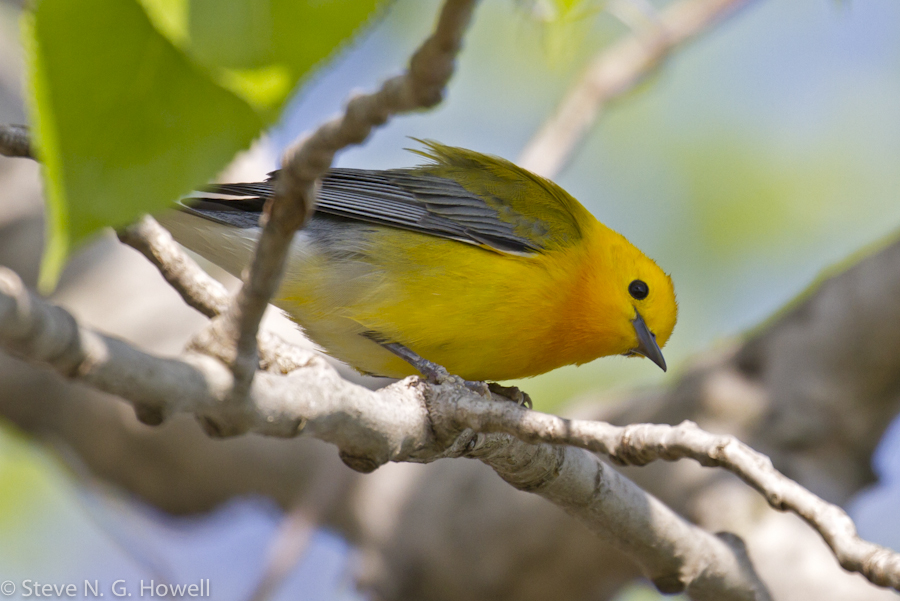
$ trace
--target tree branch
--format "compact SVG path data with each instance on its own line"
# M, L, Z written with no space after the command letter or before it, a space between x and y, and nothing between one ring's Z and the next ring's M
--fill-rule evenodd
M704 465L726 467L765 494L773 507L795 511L821 533L846 568L860 572L876 584L900 588L900 559L896 553L860 540L848 516L779 474L767 459L730 437L710 435L693 426L634 425L622 428L603 423L568 420L523 409L517 405L481 399L454 381L436 386L412 378L374 393L343 381L322 360L311 358L310 367L283 377L260 373L251 387L248 404L238 407L224 402L232 385L231 372L210 357L186 355L183 361L159 358L136 350L124 342L80 328L70 314L28 293L13 272L0 268L0 340L7 349L30 360L48 364L61 373L132 401L142 422L158 423L171 412L184 411L200 416L212 434L227 435L250 430L274 436L292 436L302 431L337 445L346 464L367 472L388 461L432 461L440 457L467 455L483 460L514 486L543 495L604 534L641 563L663 592L712 586L707 580L681 577L683 566L672 567L673 558L706 556L710 549L717 549L704 573L715 567L715 581L721 583L722 570L743 584L724 586L728 591L761 593L756 584L748 588L744 567L732 548L723 564L724 550L706 541L703 554L673 549L680 544L696 545L707 534L685 534L688 525L659 518L664 506L623 478L569 447L550 446L564 444L606 454L619 463L640 465L659 459L692 458ZM618 531L626 511L631 516L626 535ZM659 539L673 544L658 556L649 551L659 548ZM649 507L643 519L636 519L635 507ZM649 526L664 524L671 532L658 532ZM698 591L695 598L715 598ZM502 432L519 440L487 433ZM635 494L644 499L635 505ZM595 483L586 494L584 486Z
M336 444L345 463L359 471L370 471L389 461L429 462L444 457L472 456L488 464L515 487L538 494L565 508L634 559L664 592L687 590L695 599L764 600L769 598L742 549L731 537L715 537L688 523L618 473L603 466L594 456L581 449L529 444L503 434L478 435L459 426L460 420L448 419L460 402L470 402L477 397L456 378L435 386L412 377L376 392L343 381L322 359L313 359L310 366L282 377L261 371L252 383L245 404L226 403L232 384L232 372L210 356L186 354L181 360L160 358L137 350L122 341L82 328L69 313L28 292L14 273L0 267L0 346L19 357L52 367L59 373L130 401L142 422L158 423L174 412L189 412L199 417L210 435L222 436L251 431L272 436L294 436L301 433Z
M852 520L841 507L826 502L776 470L769 458L728 435L715 435L702 430L692 422L684 422L677 426L650 424L637 424L621 427L602 422L566 419L523 409L517 405L496 403L462 397L454 414L463 426L479 432L504 432L527 442L574 446L606 455L617 464L641 466L657 460L673 461L690 458L707 467L720 467L732 472L763 495L771 506L780 511L792 511L818 531L845 569L862 574L875 584L900 590L900 553L860 539Z
M59 372L131 401L142 422L158 423L176 410L200 416L210 434L222 436L250 431L277 436L293 436L302 431L338 446L345 463L360 471L371 471L387 461L429 462L441 457L467 455L483 460L514 486L543 495L631 551L663 590L670 593L672 570L659 570L646 551L627 546L643 536L666 540L696 543L696 538L658 532L637 535L644 528L661 522L656 508L626 537L616 538L608 504L601 512L591 504L544 485L549 481L558 483L561 468L585 462L581 455L571 456L569 445L605 454L622 465L642 465L660 459L692 458L703 465L725 467L762 492L773 507L796 512L821 533L846 569L859 572L876 584L900 589L900 555L859 539L851 520L840 508L826 503L776 471L769 460L730 437L708 434L690 423L677 427L647 424L618 427L609 424L566 419L526 410L515 404L482 399L452 378L446 384L432 385L412 377L375 393L344 381L322 360L311 356L308 369L300 369L285 377L262 373L253 382L246 405L236 406L226 402L233 381L230 371L210 357L188 354L182 360L164 359L138 351L126 343L79 327L70 314L28 293L14 272L0 268L0 343L16 355L54 367ZM636 486L598 477L601 467L582 467L572 477L582 487L593 481L623 489L615 497L633 512ZM732 568L722 568L720 549L715 555L717 569L731 573ZM642 491L647 507L663 506ZM609 503L607 488L605 495L591 493L587 498L601 497ZM496 435L493 431L511 435L518 440ZM678 582L689 589L693 580ZM569 483L563 490L578 491ZM585 470L597 476L586 479Z
M635 561L660 592L667 594L685 592L694 600L722 601L726 599L767 600L771 596L756 574L740 538L730 533L711 534L683 520L657 499L599 460L595 455L570 446L532 445L510 436L479 435L469 447L468 454L492 467L503 479L516 488L542 496L585 524L601 537Z
M678 47L751 2L753 0L679 0L666 7L659 16L640 29L597 55L590 63L576 83L570 88L554 113L527 144L518 159L518 164L524 168L552 179L564 167L607 103L629 92Z
M28 127L23 125L0 125L0 155L11 157L31 158L35 158L32 152L30 137Z
M224 286L209 275L187 255L174 240L169 232L149 216L144 216L137 222L117 232L119 240L143 254L160 272L165 279L180 295L186 304L208 317L212 318L226 310L229 304L230 296Z
M136 223L117 232L119 239L145 256L159 271L164 278L179 294L187 304L208 317L214 317L227 310L231 298L224 286L204 271L174 240L168 231L149 216L145 216ZM273 333L264 331L258 334L260 366L263 370L284 374L308 365L314 354L288 343Z

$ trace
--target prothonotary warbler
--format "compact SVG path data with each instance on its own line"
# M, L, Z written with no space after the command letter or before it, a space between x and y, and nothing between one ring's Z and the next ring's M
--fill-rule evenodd
M427 164L415 168L379 171L337 168L323 176L314 216L294 239L283 282L273 302L291 316L312 340L330 354L364 373L399 378L414 374L418 370L385 346L399 346L467 380L505 380L534 376L564 365L581 364L609 355L640 355L667 369L661 350L673 332L677 311L672 279L621 235L602 224L562 188L503 159L425 141ZM277 172L266 182L216 185L201 197L182 201L181 210L160 217L178 242L237 276L247 266L260 231L258 220Z

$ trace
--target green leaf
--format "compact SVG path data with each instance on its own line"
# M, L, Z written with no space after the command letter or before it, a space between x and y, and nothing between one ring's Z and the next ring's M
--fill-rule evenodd
M261 67L275 60L273 1L264 0L189 0L188 18L192 52L197 59L205 64L241 69ZM298 28L298 38L303 27Z
M596 32L591 32L591 27L595 17L602 13L608 3L607 0L517 0L517 6L540 25L545 57L550 65L557 67L563 67L575 60L578 49L584 45L590 34L596 37Z
M157 211L211 177L239 150L250 143L264 125L258 115L244 102L209 79L152 26L143 10L132 0L40 0L30 22L32 107L38 151L44 163L48 209L48 241L40 283L43 289L53 286L71 248L104 226L125 226L145 212Z
M219 82L263 112L282 103L299 81L349 39L363 25L371 20L385 0L188 0L189 51L196 60L217 72Z
M213 176L275 117L295 85L370 19L382 0L38 0L23 29L29 50L30 109L38 152L43 162L48 210L48 238L41 278L42 290L53 286L71 250L102 227L127 225L143 213L158 211Z
M158 31L164 35L176 46L183 50L188 41L188 0L138 0L147 13L151 22Z

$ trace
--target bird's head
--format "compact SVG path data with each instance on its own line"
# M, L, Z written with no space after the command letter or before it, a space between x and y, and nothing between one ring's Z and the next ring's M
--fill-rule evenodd
M601 225L600 232L591 245L594 249L589 255L589 265L585 272L589 273L582 288L583 308L592 327L591 337L596 345L594 356L612 355L641 356L648 358L665 371L666 365L661 349L671 336L677 319L677 305L672 280L660 267L621 235Z
M661 350L672 334L677 318L677 306L672 280L657 264L638 250L632 247L637 254L632 264L622 268L618 284L626 294L622 294L622 300L626 305L624 320L629 322L630 328L622 324L628 344L623 353L628 356L643 356L651 360L666 372L667 366Z

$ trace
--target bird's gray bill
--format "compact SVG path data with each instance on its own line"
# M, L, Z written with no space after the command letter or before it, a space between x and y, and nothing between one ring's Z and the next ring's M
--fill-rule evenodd
M642 317L637 313L635 318L632 322L637 335L638 345L633 351L651 360L665 372L667 369L666 363L660 348L656 341L655 335L651 333Z

